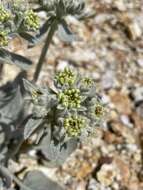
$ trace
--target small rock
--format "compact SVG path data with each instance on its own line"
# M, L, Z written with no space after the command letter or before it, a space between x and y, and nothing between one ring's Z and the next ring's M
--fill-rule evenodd
M58 63L57 67L57 71L63 70L64 68L69 66L69 63L67 61L63 60L59 60Z
M143 118L143 101L141 103L140 101L140 105L139 103L136 109L137 112L140 117Z
M115 85L115 73L113 71L110 71L106 72L103 76L101 82L101 87L102 85L103 89L108 90L114 87L115 87L116 83Z
M92 173L93 169L92 165L91 164L87 162L83 162L82 167L81 167L79 172L78 172L76 177L79 179L82 179L86 177L91 173Z
M130 121L128 116L126 115L121 115L120 117L123 124L128 127L131 128L133 128L133 125Z
M134 99L135 103L142 101L143 101L143 87L142 86L138 86L140 87L136 87L134 90L133 89L131 93Z
M124 114L124 115L128 115L131 114L132 108L132 103L129 98L128 94L124 93L120 91L111 90L109 93L111 100L114 105L114 106L118 112Z
M137 22L133 21L135 22L129 24L128 26L128 30L129 36L132 40L135 40L141 37L142 35L142 30Z
M116 157L115 160L116 165L119 170L120 170L120 174L122 181L124 184L128 184L129 179L131 174L130 173L130 169L128 165L119 157Z
M143 59L138 59L137 62L137 64L141 67L143 67Z
M97 178L100 183L105 186L109 186L113 183L114 179L116 176L116 170L114 165L112 164L103 164L97 174Z
M114 5L119 11L126 11L126 7L124 1L122 0L115 0Z
M133 112L131 116L131 117L133 120L135 124L135 127L140 130L142 131L143 127L143 119L135 112Z
M104 134L104 139L107 143L112 144L118 144L122 142L124 140L120 137L119 137L116 135L108 131L105 131Z

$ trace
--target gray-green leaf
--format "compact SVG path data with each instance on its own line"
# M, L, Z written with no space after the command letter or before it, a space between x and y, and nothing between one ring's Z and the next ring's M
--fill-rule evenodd
M76 35L72 33L68 27L66 22L63 20L58 26L58 36L60 39L61 40L64 42L71 43L72 41L76 41L78 39Z
M24 130L24 138L25 140L29 138L33 133L35 131L37 131L35 130L39 128L38 127L42 124L43 120L42 118L37 118L39 119L34 118L30 118L26 124Z
M43 173L37 170L36 170L29 172L24 179L24 185L28 187L32 190L63 190L63 188L55 182L46 177ZM22 190L26 190L23 188L19 189Z
M27 58L22 56L8 51L2 48L0 48L0 61L4 62L2 63L14 64L18 66L22 69L24 70L28 70L32 64L32 61L28 59Z

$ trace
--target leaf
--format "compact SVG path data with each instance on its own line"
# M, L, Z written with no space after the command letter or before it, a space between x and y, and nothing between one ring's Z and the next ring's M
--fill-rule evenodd
M43 36L48 30L51 25L51 18L49 18L41 27L39 30L39 32L34 36L31 35L31 34L24 32L20 33L19 35L30 43L29 46L29 48L33 48L32 47L40 42Z
M12 135L12 133L11 126L4 123L0 122L0 152L2 152L2 150L4 147L4 145L7 145L9 140L10 140L10 139Z
M28 70L32 64L32 61L28 59L27 58L22 56L8 51L2 48L0 48L0 61L5 62L3 63L14 64L18 66L22 68L20 69L27 70Z
M40 91L38 87L32 83L25 79L23 79L23 82L25 90L30 93L31 96L33 92L34 91L38 91L39 92Z
M79 15L75 15L75 18L79 20L85 20L93 18L96 16L96 12L94 11L90 12L92 11L88 11L84 12L84 13Z
M41 141L41 143L38 148L42 152L46 159L50 161L51 162L49 162L51 166L57 166L63 164L65 161L74 150L76 149L77 145L77 140L75 139L71 139L65 143L64 144L59 142L55 142L52 138L51 140L51 135L49 132Z
M64 42L71 43L73 41L77 41L78 39L76 35L72 33L68 27L66 22L64 21L66 20L62 20L62 21L58 26L58 37Z
M55 182L46 177L43 173L37 170L32 170L34 171L31 171L25 176L24 181L24 185L28 187L32 190L63 190L63 188ZM24 188L20 188L20 190L25 190Z
M0 166L0 179L3 179L0 181L0 185L2 184L3 187L5 187L4 189L6 188L7 189L7 188L10 188L12 181L11 177L8 175L8 173L5 171L3 166ZM1 186L0 186L1 187Z
M20 112L22 112L23 108L23 100L21 95L20 88L18 87L16 88L14 88L10 90L7 90L6 94L4 93L0 93L0 108L1 122L9 123L13 123L17 120L18 120Z
M19 35L24 39L28 41L29 43L34 44L36 40L36 38L30 34L26 32L19 33Z
M39 126L43 123L43 119L39 118L38 119L34 118L30 118L26 124L24 130L24 138L25 140L29 138L34 132L35 130L36 132L36 128L37 130Z

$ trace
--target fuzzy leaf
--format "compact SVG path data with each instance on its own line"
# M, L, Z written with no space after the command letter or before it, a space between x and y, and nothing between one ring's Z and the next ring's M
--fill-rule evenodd
M0 48L0 61L5 62L3 63L14 64L18 66L22 68L20 69L27 70L28 70L32 64L32 61L22 56L8 51L2 48Z
M44 119L39 118L41 119L31 118L30 118L26 124L24 130L24 138L25 140L29 138L33 133L35 131L37 131L35 130L39 128L38 127L42 124L43 120Z
M28 91L26 92L29 92L31 95L33 91L39 91L39 88L37 86L25 79L23 79L24 88Z
M39 43L42 39L44 35L48 30L51 24L51 19L48 19L41 27L39 30L39 32L34 36L29 35L31 34L24 34L22 33L21 35L22 37L30 42L29 48L31 48L35 45Z
M11 126L4 123L0 122L0 151L1 153L4 148L5 148L4 145L7 144L10 139L12 135L12 133Z
M28 41L28 42L32 44L35 43L35 39L36 41L35 37L30 34L26 32L22 32L24 33L19 33L20 36L24 39Z
M76 41L78 39L76 35L72 33L68 27L66 22L63 20L58 26L58 37L64 42L71 43L72 41Z
M0 181L0 185L3 185L1 186L0 187L0 188L2 187L6 187L3 189L7 188L5 189L10 188L12 181L11 177L10 177L6 171L4 170L3 166L0 166L0 179L2 179L2 181Z
M30 171L26 176L24 179L24 185L26 186L32 190L63 190L63 188L59 186L56 182L54 182L48 178L41 172L37 170L33 170L35 171ZM19 189L22 190L26 190L23 188Z
M17 120L21 111L22 111L23 101L19 87L10 91L10 90L4 95L5 94L0 94L0 107L1 123L2 121L7 123L9 122L13 122L12 123Z
M64 162L75 149L76 149L77 145L77 140L75 139L71 139L65 143L58 143L53 141L55 140L51 140L50 135L50 133L48 133L42 140L40 146L39 144L39 148L42 152L46 159L50 161L50 165L53 166L55 166L63 164Z

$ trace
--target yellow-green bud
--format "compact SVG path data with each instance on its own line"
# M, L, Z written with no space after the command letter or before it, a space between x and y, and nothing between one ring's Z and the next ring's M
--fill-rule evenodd
M3 47L8 45L8 33L5 31L0 31L0 47Z
M10 14L1 4L0 7L0 22L3 22L1 23L8 21L9 17L10 19Z
M68 108L79 108L81 103L81 98L79 89L67 89L62 92L58 94L58 98L60 103L64 106Z
M94 82L93 83L93 79L86 77L87 78L83 78L82 82L84 86L85 84L85 87L91 87L92 86Z
M24 26L29 30L34 30L34 31L38 29L39 27L39 18L36 13L35 13L31 10L29 10L25 12Z
M70 117L69 117L64 120L64 127L68 136L72 137L76 137L80 135L81 131L81 128L82 130L85 126L85 121L82 117L76 116L72 116Z
M96 104L98 105L95 105L94 109L94 113L97 118L100 118L104 113L104 107L100 104Z
M75 81L76 77L72 70L68 69L70 68L65 68L64 71L61 72L56 75L56 78L57 82L61 84L62 85L72 85Z

